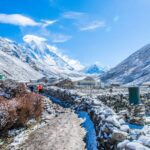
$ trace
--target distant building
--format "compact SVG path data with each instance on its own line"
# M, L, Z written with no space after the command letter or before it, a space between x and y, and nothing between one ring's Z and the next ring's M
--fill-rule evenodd
M71 89L75 87L73 81L70 79L65 79L61 80L54 84L52 85L62 88L66 88Z
M101 87L101 83L100 80L97 80L89 76L81 80L77 81L75 81L75 85L76 87L85 88L100 88Z
M147 82L143 83L143 86L148 87L150 87L150 82Z
M120 84L118 82L114 82L113 84L112 82L110 86L113 87L120 87Z

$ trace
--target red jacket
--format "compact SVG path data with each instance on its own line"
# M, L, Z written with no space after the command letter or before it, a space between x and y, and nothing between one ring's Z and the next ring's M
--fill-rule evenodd
M37 87L38 90L42 90L43 88L43 87L40 83Z

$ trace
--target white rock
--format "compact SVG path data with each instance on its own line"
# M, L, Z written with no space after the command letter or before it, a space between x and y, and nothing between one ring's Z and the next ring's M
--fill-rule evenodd
M118 150L123 150L126 146L128 142L129 144L129 140L124 140L124 141L119 143L117 146Z
M125 150L150 150L148 147L146 147L143 145L137 142L130 142L126 144Z
M150 137L144 136L143 135L139 137L138 141L144 145L150 147Z
M120 130L125 132L129 132L130 129L128 125L122 125L120 128Z
M150 124L150 117L146 117L145 120L145 124Z
M119 119L119 123L122 125L126 123L125 122L123 119Z
M110 115L112 116L108 116L105 120L106 121L113 124L115 126L120 127L120 124L114 115Z

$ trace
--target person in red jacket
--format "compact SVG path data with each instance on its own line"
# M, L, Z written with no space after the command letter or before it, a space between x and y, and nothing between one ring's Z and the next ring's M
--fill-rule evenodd
M37 85L38 92L41 93L43 92L43 85L39 84L40 85Z

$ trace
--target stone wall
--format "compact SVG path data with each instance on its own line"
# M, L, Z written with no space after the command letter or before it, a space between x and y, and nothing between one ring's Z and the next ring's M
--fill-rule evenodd
M115 94L117 95L112 94L108 94L106 95L99 95L97 98L106 105L110 107L117 113L123 110L128 110L128 112L131 108L130 104L129 106L128 95L126 94ZM145 109L145 111L146 115L150 115L150 93L144 93L140 95L141 101L143 105L144 103Z
M61 100L64 102L68 103L72 109L80 111L86 111L89 115L94 124L96 132L97 138L97 143L98 149L107 149L112 150L110 149L114 150L118 142L120 142L126 139L128 134L128 131L123 129L124 123L125 123L121 117L117 116L115 112L110 108L105 105L97 99L94 99L89 97L85 97L73 92L72 94L69 90L64 90L54 87L49 87L44 90L44 94L45 94L48 96L52 96Z

